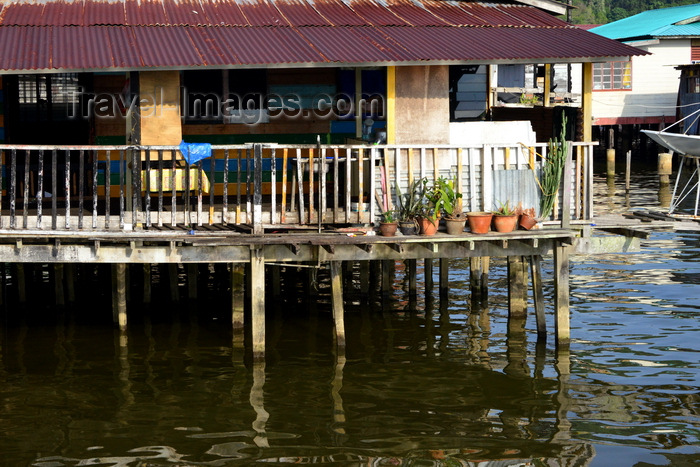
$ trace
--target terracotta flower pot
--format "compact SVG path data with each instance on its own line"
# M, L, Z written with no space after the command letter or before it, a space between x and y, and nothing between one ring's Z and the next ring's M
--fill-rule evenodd
M503 233L507 232L511 232L515 230L517 226L519 215L503 215L493 214L493 221L494 230Z
M424 217L419 218L420 232L423 235L433 235L437 232L438 226L438 219L434 220Z
M395 236L398 227L398 223L396 222L386 223L382 222L379 227L380 233L383 236Z
M449 218L445 218L445 224L447 233L451 235L458 235L463 234L466 221L466 219L464 218L453 219Z
M536 218L528 214L521 214L519 220L519 226L525 230L529 230L533 228L537 223L537 222Z
M475 234L483 234L489 232L492 219L493 216L492 213L486 212L468 212L467 217L470 231Z

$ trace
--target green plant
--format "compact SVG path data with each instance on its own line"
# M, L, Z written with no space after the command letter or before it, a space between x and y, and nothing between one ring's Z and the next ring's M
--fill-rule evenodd
M446 179L445 177L440 177L435 181L434 186L439 193L438 203L440 203L440 209L444 212L446 217L451 218L458 218L462 217L462 203L461 205L462 194L456 191L455 186L455 181Z
M402 193L398 184L396 184L397 202L397 211L396 213L399 221L409 221L413 220L420 214L424 199L424 186L423 179L418 179L409 184L407 193Z
M519 103L523 105L537 105L539 104L539 100L538 96L535 95L522 93L519 99Z
M508 200L504 203L499 202L499 206L497 210L493 211L493 214L496 215L507 216L516 215L516 209L511 206L509 200Z
M385 223L392 223L396 222L395 211L393 210L389 210L382 213L381 212L382 218L382 222Z
M553 209L561 182L564 167L567 157L566 130L567 120L566 115L562 113L562 124L560 134L558 138L550 139L548 145L548 156L543 163L540 187L542 194L540 202L540 214L541 218L545 219L549 217Z

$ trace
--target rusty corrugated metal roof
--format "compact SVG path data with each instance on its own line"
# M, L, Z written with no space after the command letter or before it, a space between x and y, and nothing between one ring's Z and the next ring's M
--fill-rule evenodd
M638 54L642 51L576 28L531 6L447 0L0 0L0 70L20 72L43 71L210 67L371 64L454 63L525 61L581 61Z

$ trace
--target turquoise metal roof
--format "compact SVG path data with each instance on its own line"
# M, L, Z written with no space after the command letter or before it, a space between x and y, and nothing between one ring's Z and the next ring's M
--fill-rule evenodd
M646 39L650 38L674 36L700 36L700 3L696 4L646 11L630 17L594 28L589 31L611 39L620 40Z

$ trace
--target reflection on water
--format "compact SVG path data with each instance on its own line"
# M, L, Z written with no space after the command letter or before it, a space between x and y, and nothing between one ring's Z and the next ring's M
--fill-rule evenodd
M572 345L569 353L556 353L552 342L537 342L534 319L507 323L504 263L493 260L488 307L470 301L467 262L452 262L449 304L421 294L412 301L399 263L392 301L383 304L353 297L346 310L347 353L336 353L330 306L323 294L312 305L289 301L275 309L268 321L268 356L266 365L249 366L226 318L230 301L201 298L196 305L179 309L132 309L129 330L120 333L106 323L82 320L82 310L5 309L0 347L0 466L230 466L256 463L346 465L567 465L575 466L690 465L700 462L698 379L700 355L697 314L700 303L700 234L659 232L643 244L642 253L575 258L572 264ZM642 178L629 203L633 206L654 202L655 188ZM545 295L552 297L551 261L544 261ZM616 210L628 202L623 194L601 202ZM547 309L548 327L552 327L552 309Z

